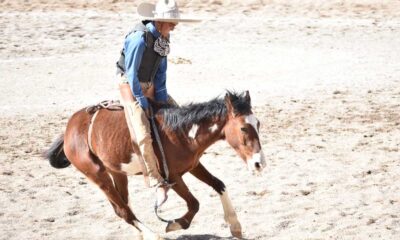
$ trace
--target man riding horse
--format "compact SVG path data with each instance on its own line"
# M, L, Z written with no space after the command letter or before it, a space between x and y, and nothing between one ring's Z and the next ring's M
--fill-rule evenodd
M117 63L117 74L120 79L120 90L126 118L133 144L137 144L141 155L144 160L150 180L150 186L157 186L157 206L161 205L166 201L169 184L161 175L157 166L158 160L153 148L152 144L150 124L148 118L151 117L151 111L147 97L157 102L166 103L177 105L175 101L168 95L166 84L167 56L171 50L169 46L170 40L169 33L174 29L179 22L196 22L199 20L181 18L179 12L178 8L174 0L161 0L155 5L147 3L143 3L138 6L138 13L142 19L126 37L120 58Z
M252 173L260 173L265 166L265 160L260 141L259 131L260 123L253 113L249 91L241 93L227 92L224 98L216 98L207 102L190 104L180 107L170 107L158 109L151 119L157 141L163 145L163 150L157 149L163 160L164 171L160 173L157 167L158 160L153 149L148 118L151 113L151 109L145 97L149 97L158 102L173 102L166 91L166 71L169 37L169 32L173 30L178 22L192 22L197 20L180 18L175 2L164 0L155 5L142 3L138 8L138 12L145 20L127 36L118 66L118 74L121 79L120 89L124 106L124 112L117 106L101 103L75 112L68 121L65 131L44 154L54 168L65 168L71 164L102 190L118 216L134 227L144 240L161 240L160 236L149 228L138 219L129 204L128 176L148 172L157 189L158 197L155 210L166 200L169 183L165 183L164 177L175 184L171 187L186 203L187 211L181 216L172 220L159 219L167 223L166 232L189 228L201 204L190 191L183 178L184 174L189 173L212 188L219 195L223 208L225 220L233 237L242 238L242 228L232 204L225 184L207 170L200 160L206 149L219 140L225 140L236 152ZM164 163L170 167L165 168Z

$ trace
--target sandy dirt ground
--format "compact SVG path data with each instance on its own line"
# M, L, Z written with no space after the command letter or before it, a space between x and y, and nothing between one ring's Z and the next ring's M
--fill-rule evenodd
M180 1L184 13L201 15L205 20L195 25L180 24L172 34L172 47L168 69L168 90L179 103L202 102L224 94L226 89L241 91L250 89L255 113L261 122L261 137L268 165L262 176L252 176L232 149L223 141L206 150L202 163L226 184L243 229L244 239L400 239L400 1L357 0L331 1L291 1L287 0L229 1ZM117 217L102 192L73 167L60 170L53 169L40 155L65 128L66 122L74 111L106 99L118 99L114 67L125 35L139 19L135 13L137 1L106 0L102 1L2 0L0 4L0 171L0 239L135 239L133 228ZM134 212L146 225L167 239L233 239L223 218L223 210L217 193L190 176L185 176L185 180L200 203L200 209L189 229L170 233L164 233L165 225L152 213L153 189L144 189L141 177L130 177L130 197ZM169 219L178 217L186 211L185 203L172 192L162 214Z

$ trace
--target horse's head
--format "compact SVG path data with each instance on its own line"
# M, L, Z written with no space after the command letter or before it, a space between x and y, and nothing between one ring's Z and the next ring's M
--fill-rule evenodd
M223 130L226 141L232 146L239 155L246 163L249 169L252 173L261 172L266 165L260 141L259 132L260 123L251 110L251 102L249 92L248 90L243 94L233 94L228 92L225 97L225 102L227 109L227 121Z

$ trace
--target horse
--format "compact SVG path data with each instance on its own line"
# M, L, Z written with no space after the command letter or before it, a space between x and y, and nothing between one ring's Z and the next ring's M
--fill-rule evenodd
M207 148L219 140L225 140L237 153L247 166L250 171L257 174L265 168L265 160L260 141L259 133L260 123L252 112L250 95L248 91L240 93L227 91L224 98L215 98L207 102L199 103L191 103L184 106L162 107L154 111L154 118L162 145L160 149L154 140L153 144L160 166L162 166L161 148L163 150L169 173L169 180L175 184L171 188L186 202L187 212L181 217L167 222L166 232L189 228L193 218L199 209L199 202L192 194L181 177L188 172L201 181L210 186L217 192L223 205L224 217L230 228L231 234L235 237L242 238L242 228L230 200L225 184L209 172L199 160ZM103 191L118 216L133 226L143 239L161 239L158 234L154 232L137 219L128 204L128 176L143 173L137 154L133 149L123 110L113 110L101 108L97 110L95 120L92 112L84 108L73 114L69 120L65 131L44 154L54 168L64 168L72 164ZM165 178L165 171L160 167L160 171Z

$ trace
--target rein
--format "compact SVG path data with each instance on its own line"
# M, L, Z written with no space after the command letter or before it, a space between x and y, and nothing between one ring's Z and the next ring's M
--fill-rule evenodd
M155 121L155 119L152 107L148 107L150 108L151 115L150 119L153 130L158 146L161 153L162 158L163 168L165 175L165 179L169 184L169 172L167 163L164 150L162 146L161 140Z
M151 114L150 120L153 130L162 158L163 168L165 175L165 181L167 185L167 187L170 187L174 184L169 183L169 172L167 163L164 150L162 146L161 140L155 121L155 119L152 107L150 106L149 105L150 111L150 116ZM173 221L163 219L163 218L159 216L157 201L154 206L154 210L157 217L160 221L168 223L172 223Z

